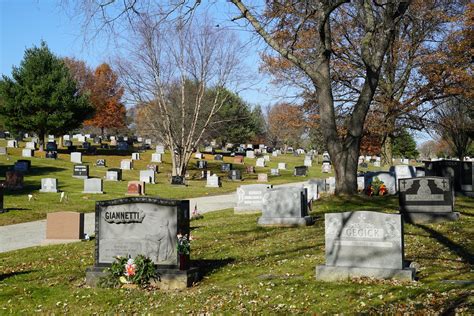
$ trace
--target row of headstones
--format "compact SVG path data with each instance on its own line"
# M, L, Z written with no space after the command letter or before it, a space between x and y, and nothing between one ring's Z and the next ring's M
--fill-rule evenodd
M129 181L127 185L127 195L145 195L145 183L154 183L155 174L144 170L144 172L140 174L140 181ZM89 194L103 194L103 183L102 179L96 178L84 178L84 188L82 193ZM58 180L54 178L42 178L41 181L41 187L40 192L45 193L58 193ZM118 180L114 180L120 177L115 173L113 182Z
M132 153L132 155L131 159L125 159L121 160L121 169L123 169L128 170L133 169L133 161L140 160L141 160L141 158L140 153ZM70 155L70 161L74 163L82 163L82 153L80 152L72 152ZM155 162L160 163L162 162L162 154L157 153L153 153L151 158L151 162ZM96 166L105 167L106 160L104 159L97 159L96 164Z

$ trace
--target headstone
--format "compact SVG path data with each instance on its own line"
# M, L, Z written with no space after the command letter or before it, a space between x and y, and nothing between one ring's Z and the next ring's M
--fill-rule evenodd
M453 186L455 191L459 192L463 192L471 196L473 195L474 175L473 161L440 160L436 161L425 161L425 172L426 176L449 177L452 181Z
M256 165L254 166L259 167L265 167L265 160L262 158L257 158L256 163Z
M122 151L127 151L129 148L129 144L127 142L123 141L117 141L116 145L117 150ZM113 145L112 142L111 140L111 145Z
M283 162L279 162L281 163L278 163L278 169L281 170L286 170L287 166L287 164Z
M218 154L214 156L214 160L218 161L222 161L223 159L223 155L219 154Z
M235 156L233 160L234 163L237 164L243 164L244 160L244 157L242 156Z
M123 180L121 178L122 173L120 172L123 170L119 169L108 169L106 173L105 181L119 181Z
M116 139L112 139L112 137L110 141L110 146L117 146L117 142L118 143ZM127 146L128 148L128 143Z
M214 175L207 176L207 180L206 187L211 187L215 188L220 187L222 186L221 182L220 177L214 174Z
M23 149L22 152L22 157L33 157L34 155L34 150L32 149Z
M253 150L249 150L247 151L246 152L246 158L254 159L255 157L255 152Z
M201 153L195 153L195 158L198 159L204 159L204 155Z
M35 150L36 148L36 143L34 142L26 142L25 147L25 149L31 149Z
M129 181L127 185L127 195L145 195L145 183L141 181Z
M366 190L367 188L372 182L375 177L376 177L383 182L386 188L389 195L393 195L397 193L396 186L395 176L392 173L384 171L380 171L376 172L368 172L364 174L365 181L364 182Z
M280 176L280 173L278 168L272 168L271 171L271 175L274 176Z
M318 196L319 198L319 193L328 191L328 188L326 184L326 179L322 179L318 178L316 179L311 179L308 181L308 185L317 187ZM309 193L309 190L308 191Z
M149 169L147 170L140 170L140 181L147 183L155 184L155 171Z
M87 165L74 165L73 173L73 177L75 178L86 179L89 177L89 166Z
M307 175L307 171L309 169L305 166L295 166L294 169L294 176L305 176Z
M182 176L172 176L171 179L171 184L174 185L185 185L185 178Z
M155 162L160 163L162 162L162 154L154 153L152 153L151 158L151 162Z
M94 144L101 144L102 142L102 141L101 137L95 136L93 142L94 140Z
M156 148L156 153L160 154L164 154L165 153L165 149L163 145L157 145Z
M263 158L266 162L269 162L270 160L270 156L268 155L264 155Z
M196 163L196 167L199 169L207 169L207 161L203 160L198 160Z
M14 170L18 172L26 173L30 170L31 166L31 161L29 160L19 160L15 162L14 166Z
M231 170L232 170L233 167L231 163L223 163L221 166L221 171L223 172L227 172Z
M272 188L272 185L262 184L253 184L251 185L243 185L238 188L236 194L237 200L236 207L234 207L234 213L236 214L251 213L260 212L262 209L263 194L269 189Z
M355 212L333 213L325 213L325 250L326 264L315 267L317 280L331 281L344 280L355 277L391 278L409 281L414 280L415 272L413 268L408 268L404 260L404 245L402 217L398 214L387 214L376 212L359 211Z
M268 189L263 196L263 202L262 215L258 220L258 226L305 226L313 223L312 217L308 216L307 201L307 191L305 188L285 187Z
M357 184L358 192L360 192L364 191L365 187L365 177L363 176L358 176L357 179Z
M92 145L88 142L82 142L82 148L85 149L89 149L91 146Z
M151 145L152 144L152 140L148 138L146 139L145 140L145 144Z
M96 243L94 267L90 268L86 271L86 282L89 286L94 283L98 277L103 274L104 266L110 265L118 255L124 257L143 255L150 258L157 267L157 272L160 277L157 285L169 289L185 288L195 281L198 271L194 269L183 271L178 270L180 261L177 251L178 234L189 235L189 223L190 219L189 208L189 201L170 200L142 197L136 197L106 201L96 202L96 224L95 239Z
M406 165L396 165L392 170L392 167L390 171L394 172L396 184L397 184L399 180L404 179L415 177L416 173L416 171L414 167Z
M0 155L7 155L7 148L5 147L0 147Z
M81 164L82 162L82 153L80 152L71 152L70 156L70 160L71 162Z
M241 171L237 169L233 169L228 172L228 178L233 181L241 181L242 179Z
M84 213L65 211L67 212L55 212L47 214L46 227L46 240L78 240L84 238Z
M419 178L399 179L399 198L400 212L406 221L412 223L433 223L445 221L453 221L459 219L459 213L454 212L454 193L451 182L449 178L435 177L423 177Z
M253 166L246 166L246 172L249 174L254 174L255 172L255 167Z
M18 146L18 142L15 140L8 140L7 143L7 148L17 148Z
M322 167L322 173L330 173L331 171L331 164L327 162L323 162Z
M140 153L132 153L132 158L130 159L135 160L140 160Z
M50 159L57 159L57 155L58 155L56 151L46 151L45 158Z
M381 162L379 161L375 161L374 163L374 167L380 167L381 166Z
M42 178L41 181L41 189L39 190L40 192L49 193L57 193L58 191L57 186L58 188L58 183L57 179L53 178Z
M110 149L110 148L109 144L105 143L102 143L100 146L101 149Z
M336 182L335 177L330 177L326 179L326 189L327 193L331 194L335 194L336 188Z
M133 169L133 161L128 159L124 159L126 160L121 160L121 164L120 169L125 170L129 170Z
M66 141L71 141L71 136L69 135L63 135L63 140Z
M258 179L257 177L257 182L268 182L268 175L265 173L258 173L257 175Z
M96 162L96 166L99 167L106 167L106 160L104 159L97 159Z
M11 190L19 190L23 189L24 185L24 178L23 173L15 171L6 171L5 174L5 178L4 187Z
M103 186L102 179L98 178L87 178L89 179L84 179L84 189L82 193L91 194L103 194Z
M73 142L69 140L64 140L63 145L64 147L68 147L68 148L72 146L73 146Z
M158 173L158 169L159 170L157 165L153 164L148 164L146 167L147 169L152 170L156 173Z
M327 162L331 163L330 158L330 156L328 152L324 152L322 156L323 158L323 162Z
M272 154L273 157L278 157L278 151L273 151Z
M426 176L424 167L415 167L416 169L416 175L414 176L419 177L424 177Z

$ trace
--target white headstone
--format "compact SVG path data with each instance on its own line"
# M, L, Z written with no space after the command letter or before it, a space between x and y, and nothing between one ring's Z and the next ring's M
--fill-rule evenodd
M140 173L140 181L147 183L155 184L155 174L154 170L149 169L147 170L141 170Z
M23 149L22 152L22 157L33 157L34 155L34 150L32 149Z
M74 163L80 163L78 164L82 163L82 153L80 152L71 152L70 157L70 161Z
M57 187L57 179L53 178L45 178L41 179L41 187L40 192L51 193L56 193L58 192Z
M322 165L322 172L325 173L330 173L331 171L331 164L326 162L325 161Z
M8 140L7 143L7 147L10 148L17 148L18 146L17 141L15 140Z
M125 170L131 170L133 167L133 162L131 160L125 159L126 160L121 160L121 164L120 169Z
M140 153L132 153L132 160L140 160Z
M263 157L265 161L269 162L270 160L270 156L268 155L264 155L264 157Z
M312 160L307 158L305 158L304 161L304 166L311 167L312 165Z
M262 158L258 158L256 161L256 167L265 167L265 160Z
M246 158L255 158L255 152L251 150L250 151L246 151Z
M83 193L94 194L103 194L103 192L102 179L96 178L90 178L88 179L84 179L84 189Z
M34 142L26 142L25 147L25 149L31 149L35 150L36 148L36 143Z
M164 146L162 145L157 145L156 148L156 153L160 154L164 154L165 152Z
M206 187L220 187L221 185L220 177L214 174L214 175L207 176L207 182Z
M278 169L282 170L286 170L287 166L286 164L287 163L282 162L278 163Z
M155 162L160 163L162 162L162 154L154 153L152 153L151 162Z

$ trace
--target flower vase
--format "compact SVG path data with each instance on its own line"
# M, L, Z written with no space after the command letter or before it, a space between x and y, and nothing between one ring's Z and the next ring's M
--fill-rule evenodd
M190 255L188 254L179 254L179 270L188 270L190 267Z

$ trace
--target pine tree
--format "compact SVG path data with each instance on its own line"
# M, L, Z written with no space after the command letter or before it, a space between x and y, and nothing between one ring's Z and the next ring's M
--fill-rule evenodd
M62 60L57 57L50 51L45 42L41 42L41 46L26 49L23 59L19 67L13 67L12 78L4 75L0 81L0 113L5 119L6 127L12 132L24 131L38 134L41 150L43 147L44 137L47 133L54 134L62 134L70 131L80 126L84 120L92 114L94 109L90 105L86 96L79 94L76 84Z

